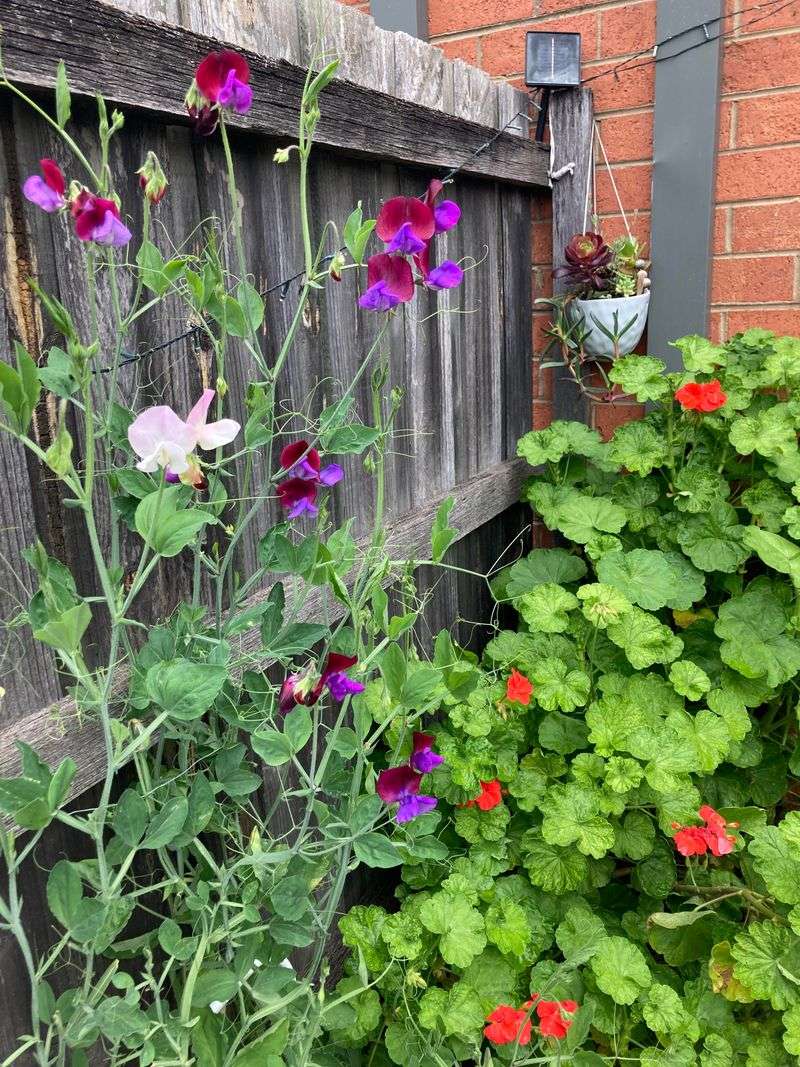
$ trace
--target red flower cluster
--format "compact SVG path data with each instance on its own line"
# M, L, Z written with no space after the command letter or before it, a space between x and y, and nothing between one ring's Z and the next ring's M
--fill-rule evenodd
M529 706L533 690L533 686L528 678L515 669L513 669L511 674L507 681L506 690L506 699L511 702L519 703L525 706Z
M672 828L677 831L673 837L677 851L685 857L704 855L709 851L717 857L731 853L736 842L736 837L726 832L728 827L735 828L739 826L738 822L726 823L721 815L708 805L702 805L699 810L698 814L705 824L704 826L690 826L682 827L677 823L672 823Z
M727 402L727 395L722 391L721 384L717 378L707 383L690 382L678 389L675 394L675 398L680 404L684 410L694 410L704 413L710 413L722 407Z
M566 1036L573 1022L572 1015L578 1010L578 1004L572 1000L555 1001L539 1000L539 993L535 993L521 1008L516 1009L508 1005L499 1005L487 1018L488 1025L484 1028L484 1036L496 1045L507 1044L515 1042L522 1046L530 1043L532 1029L529 1013L531 1007L535 1004L535 1010L539 1020L539 1032L543 1036L561 1039Z
M463 806L468 808L477 806L481 811L487 811L492 809L501 803L502 797L502 789L499 780L496 779L488 782L481 781L481 792L477 797L466 802Z

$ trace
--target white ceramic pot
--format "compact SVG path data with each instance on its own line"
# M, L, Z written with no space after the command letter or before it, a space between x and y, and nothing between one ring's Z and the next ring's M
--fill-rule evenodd
M625 297L591 300L574 299L568 305L570 317L573 322L580 318L584 319L584 328L590 332L584 343L584 349L591 357L611 359L614 354L613 342L596 326L599 322L610 332L620 333L629 322L631 324L619 340L619 355L626 355L633 351L641 338L646 324L650 295L649 291L639 295Z

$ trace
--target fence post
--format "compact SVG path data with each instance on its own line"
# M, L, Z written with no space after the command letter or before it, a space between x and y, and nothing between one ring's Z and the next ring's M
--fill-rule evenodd
M584 215L588 182L589 209L591 213L593 176L590 149L593 119L593 95L590 89L577 88L553 92L550 102L550 132L552 148L552 174L563 172L559 178L552 180L552 225L554 266L560 266L563 250L573 235L584 231ZM552 376L554 414L559 418L585 419L588 413L584 411L580 393L566 373L557 368L544 373ZM563 293L569 286L569 282L562 279L554 279L554 294Z

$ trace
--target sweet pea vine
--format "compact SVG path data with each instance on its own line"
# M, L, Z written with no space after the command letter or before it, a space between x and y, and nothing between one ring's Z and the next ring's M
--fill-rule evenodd
M439 803L406 825L417 846L406 851L393 906L356 905L339 923L350 951L349 975L365 967L379 998L373 1026L347 1032L364 1059L406 1067L466 1063L665 1067L792 1067L800 1054L800 814L795 810L800 768L798 725L800 542L800 340L753 329L720 345L692 335L676 342L684 368L669 374L663 362L648 356L624 356L607 369L619 390L649 405L645 419L619 427L608 442L582 423L560 422L522 437L517 450L532 466L523 497L559 543L537 549L491 578L498 611L516 613L517 628L495 628L479 657L440 634L432 657L441 679L417 704L444 762L425 777L424 790ZM403 691L387 668L354 701L380 727ZM407 723L396 722L384 732L386 761L409 748Z

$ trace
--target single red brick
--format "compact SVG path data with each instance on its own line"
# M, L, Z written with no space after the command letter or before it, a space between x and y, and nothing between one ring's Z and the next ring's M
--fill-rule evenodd
M600 58L607 58L626 55L651 49L656 37L656 0L644 0L639 3L625 3L623 7L603 11L600 16Z
M733 251L728 246L728 236L729 214L731 210L729 207L717 207L715 210L714 223L714 234L713 249L715 253L723 253Z
M552 220L552 199L549 193L533 195L531 203L532 207L532 221L541 221Z
M639 113L616 115L602 118L600 125L600 132L606 152L611 162L622 162L652 159L653 147L653 113L649 111Z
M550 346L552 339L544 333L548 329L551 320L549 312L543 312L535 311L533 315L533 342L534 352L538 353L542 353Z
M524 27L517 27L490 33L481 37L482 68L491 74L496 76L517 74L525 69L525 35L528 29L582 33L583 58L590 58L596 55L596 18L594 14L573 16L536 22Z
M787 28L796 28L798 24L798 9L796 3L778 4L771 13L766 8L761 12L754 11L743 16L740 23L738 32L742 34L751 33L762 33L766 31ZM734 11L739 7L744 6L737 0L728 0L733 6Z
M479 65L477 53L477 37L471 37L452 40L445 40L434 42L443 52L448 59L460 59L473 65Z
M606 2L606 0L539 0L538 15L548 15L559 14L570 11L580 10L584 10L589 7Z
M596 113L601 114L605 111L615 111L651 105L654 99L654 68L653 64L641 65L634 65L641 61L635 61L629 69L621 69L616 75L612 73L615 64L607 62L594 65L584 71L584 78L594 94L594 102Z
M737 147L751 147L800 141L800 89L790 92L739 100L736 104L737 116L735 136Z
M630 422L642 419L645 413L644 405L633 402L621 402L611 403L607 401L592 401L590 404L589 425L600 433L601 438L605 441L609 441L618 428ZM604 384L601 379L599 384Z
M800 33L744 39L734 38L727 43L724 57L722 87L723 93L749 92L755 89L777 88L797 84L800 61Z
M767 257L714 257L712 276L712 304L725 304L786 303L792 301L794 294L795 260L793 256L771 256Z
M761 204L743 207L733 207L733 238L732 251L763 251L800 250L800 199L789 202Z
M533 222L532 232L533 244L533 262L538 265L551 265L553 260L552 227L552 221Z
M612 167L616 188L626 213L650 208L651 200L652 163L617 165ZM599 214L612 214L619 211L617 199L606 166L596 168L596 191L597 209Z
M790 308L734 309L727 312L727 336L753 328L759 327L772 330L778 335L800 335L800 307L795 306Z
M718 202L761 199L795 196L800 188L800 146L794 147L769 148L753 151L725 152L718 155L716 197Z
M456 3L451 0L428 0L428 22L430 38L441 34L459 32L470 29L499 25L510 22L531 18L533 14L533 0L460 0Z

